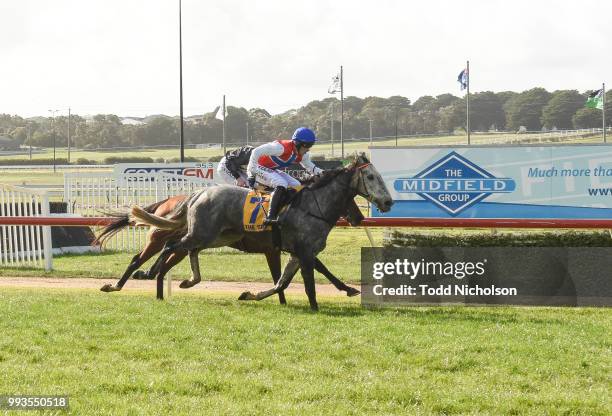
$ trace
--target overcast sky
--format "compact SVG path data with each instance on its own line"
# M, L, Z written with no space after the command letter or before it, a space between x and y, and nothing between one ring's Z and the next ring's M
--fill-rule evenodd
M345 94L360 97L402 95L414 100L423 95L461 94L456 77L470 59L471 91L522 91L539 85L548 89L595 89L607 80L612 88L612 2L608 0L571 1L553 0L506 1L484 0L371 1L215 0L183 0L183 75L185 115L211 112L226 93L228 105L265 108L274 114L299 107L312 100L326 98L331 77L344 65ZM25 116L48 115L48 109L68 109L80 115L102 113L139 116L158 113L179 114L178 0L0 0L0 112Z

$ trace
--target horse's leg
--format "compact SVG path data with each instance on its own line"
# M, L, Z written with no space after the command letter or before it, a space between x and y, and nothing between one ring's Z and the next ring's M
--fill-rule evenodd
M342 281L333 275L319 259L315 257L314 263L314 267L316 271L324 275L337 289L341 291L345 291L349 297L355 296L361 293L360 291L346 284Z
M316 294L314 276L314 257L308 256L302 256L299 261L302 275L304 281L305 289L310 304L311 310L316 311L318 310L318 305L316 299Z
M152 267L149 273L153 273L157 280L156 283L157 299L163 300L163 287L164 277L170 269L168 260L175 251L174 246L176 245L169 245L171 246L166 246Z
M171 268L166 266L166 261L171 253L184 251L189 252L192 261L195 257L197 267L197 277L199 282L199 263L197 260L197 253L211 244L212 244L219 233L219 229L212 229L212 232L204 235L201 234L197 237L192 234L188 234L184 236L176 243L166 247L156 262L153 269L160 271L156 273L157 285L157 299L163 299L163 279L165 275ZM193 263L192 264L192 271L193 269Z
M134 256L131 261L123 275L115 285L110 284L106 284L102 286L100 290L104 292L109 292L120 291L133 272L138 269L143 262L140 260L142 253L141 251L140 253Z
M274 294L284 290L288 287L293 277L296 273L300 266L299 258L291 256L285 268L281 277L274 287L271 289L254 294L249 291L244 292L240 295L239 300L262 300Z
M271 273L274 284L276 285L281 276L281 261L280 250L273 249L265 253L266 258L269 269ZM286 299L283 290L278 292L279 301L281 305L286 305Z
M131 277L135 279L146 280L151 280L155 279L155 276L159 270L160 265L159 258L154 263L147 271L139 270L135 272ZM171 268L178 263L187 255L187 251L183 250L177 250L166 262L169 267ZM163 246L163 242L161 242L159 248L156 252L160 251ZM154 251L149 258L156 253Z
M192 272L192 279L183 280L180 285L180 288L188 288L192 287L200 282L201 280L199 261L198 255L200 251L201 250L196 250L198 249L189 251L189 255L191 268Z

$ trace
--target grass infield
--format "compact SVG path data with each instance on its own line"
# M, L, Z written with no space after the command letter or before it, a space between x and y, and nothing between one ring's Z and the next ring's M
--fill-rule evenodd
M432 307L372 310L362 309L356 300L332 297L321 298L321 312L309 313L304 297L289 297L290 307L280 307L274 299L258 303L242 303L222 294L184 294L162 303L136 291L110 297L88 290L37 290L10 288L0 292L0 364L2 368L0 391L7 394L69 395L71 414L85 415L152 414L288 414L388 415L425 414L538 414L605 415L612 406L609 390L611 317L608 309L582 308Z

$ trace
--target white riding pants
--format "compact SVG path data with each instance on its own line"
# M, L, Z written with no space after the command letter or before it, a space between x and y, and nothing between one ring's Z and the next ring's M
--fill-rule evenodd
M270 169L263 166L257 165L255 172L256 181L266 186L274 188L281 186L286 188L291 187L295 187L300 185L299 181L288 174L282 171Z
M236 185L236 180L227 167L226 163L226 159L224 156L220 161L217 168L217 173L219 177L219 183L224 183L232 185ZM246 173L241 171L240 175L246 182L247 178Z

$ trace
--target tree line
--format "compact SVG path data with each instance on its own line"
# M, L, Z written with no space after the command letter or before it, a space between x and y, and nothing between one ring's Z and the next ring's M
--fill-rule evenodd
M602 127L602 111L584 107L588 91L581 93L576 90L559 90L551 93L542 88L534 88L520 93L508 91L498 93L487 91L470 94L470 126L472 131L518 131L522 126L528 130L590 128ZM404 96L362 98L351 96L344 99L344 139L369 137L371 125L373 137L393 136L396 131L400 135L451 133L466 129L466 98L447 94L435 96L423 96L412 102ZM226 143L243 143L247 140L258 142L278 138L288 138L297 126L312 127L323 142L332 139L332 118L335 141L340 139L340 102L335 96L321 100L315 100L300 108L274 115L261 108L246 109L242 107L228 106L226 118ZM88 120L78 115L72 115L70 121L71 146L82 148L100 148L175 145L178 140L180 125L178 118L161 115L149 118L146 124L139 125L123 124L120 117L110 114L99 114ZM45 147L53 146L54 138L57 146L68 146L68 116L24 118L0 113L0 134L7 135L22 144ZM184 126L186 144L221 143L223 124L212 112L196 117L189 117ZM606 120L612 120L612 105L606 105ZM612 100L612 93L607 92L606 101Z

